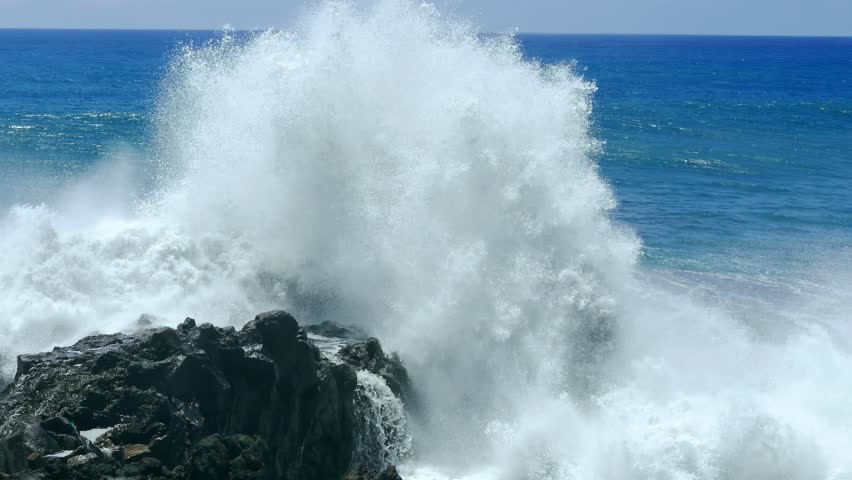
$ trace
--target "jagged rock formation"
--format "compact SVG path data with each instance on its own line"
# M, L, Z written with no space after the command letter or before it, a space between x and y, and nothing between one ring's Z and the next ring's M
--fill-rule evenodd
M411 395L411 386L407 371L396 354L386 355L377 339L369 338L362 342L349 344L340 350L339 355L345 362L359 370L365 370L373 373L383 378L393 393L404 400L408 400Z
M348 474L370 479L376 476L366 467L350 469L355 439L356 370L365 369L386 379L389 387L403 397L409 390L408 376L397 357L386 357L376 339L352 341L341 351L342 364L325 359L291 315L280 310L261 314L238 331L187 320L177 328L155 328L135 334L96 335L51 352L19 356L15 379L0 396L0 478L40 479L165 478L196 480L240 479L337 480ZM394 478L395 470L379 473L380 478ZM326 334L341 333L328 324L323 330Z
M394 466L387 467L387 468L378 474L365 465L361 464L356 466L349 471L343 480L401 480L401 478Z

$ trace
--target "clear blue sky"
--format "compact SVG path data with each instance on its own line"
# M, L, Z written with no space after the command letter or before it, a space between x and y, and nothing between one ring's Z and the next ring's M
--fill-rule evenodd
M522 32L717 34L782 35L831 35L852 36L852 0L526 0L436 0L436 4L443 10L469 18L484 31L504 32L516 29ZM305 0L0 0L0 28L131 28L198 29L219 28L227 23L238 29L261 27L287 27L305 6Z

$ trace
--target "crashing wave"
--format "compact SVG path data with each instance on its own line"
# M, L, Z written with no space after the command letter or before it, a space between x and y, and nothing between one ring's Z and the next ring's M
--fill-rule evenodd
M848 313L826 314L816 323L785 325L786 335L768 340L753 334L747 320L667 290L637 265L641 243L629 230L610 220L616 199L592 161L599 144L589 135L592 85L577 76L570 65L545 66L525 58L512 37L479 36L468 24L439 15L434 8L403 0L382 0L360 9L346 2L324 2L292 32L267 32L240 39L227 34L208 45L184 48L164 82L156 123L155 151L146 167L154 187L140 195L119 189L104 202L100 193L114 182L89 183L48 206L15 206L0 223L0 347L7 352L35 351L90 332L124 330L143 310L173 322L189 313L224 324L278 304L311 322L355 323L401 352L418 388L418 408L409 425L413 440L411 476L512 478L839 479L851 476L852 383L843 381L852 369L850 349L837 339L849 332ZM388 434L395 452L407 451L405 434Z

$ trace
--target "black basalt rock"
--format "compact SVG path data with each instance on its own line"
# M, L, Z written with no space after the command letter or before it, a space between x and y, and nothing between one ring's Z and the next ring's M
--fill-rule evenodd
M270 457L269 450L264 440L256 436L237 435L225 436L218 434L214 434L199 441L191 450L185 468L185 475L188 480L271 480L275 478L266 466L270 463Z
M346 363L356 369L366 370L382 377L393 392L405 401L409 400L411 396L411 386L407 371L397 354L385 355L378 340L372 337L363 342L354 343L346 346L340 350L339 355Z
M187 319L176 328L149 328L132 334L96 335L51 352L19 356L16 378L0 395L0 478L80 479L116 479L121 478L207 480L339 480L350 470L354 441L356 369L364 368L383 376L400 396L409 390L408 376L398 359L386 357L376 339L363 340L347 345L344 364L325 359L290 314L279 310L260 314L238 331Z
M356 327L344 327L328 321L323 321L322 323L304 326L304 330L312 334L319 335L330 338L364 340L368 336L362 331Z
M367 465L359 464L351 468L344 478L344 480L402 480L395 466L390 466L378 473L372 470Z

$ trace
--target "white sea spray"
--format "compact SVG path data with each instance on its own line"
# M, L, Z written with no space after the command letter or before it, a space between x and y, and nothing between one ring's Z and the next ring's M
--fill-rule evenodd
M208 45L182 51L164 82L157 119L156 154L148 159L156 186L141 197L128 190L139 181L134 171L121 171L73 186L50 205L14 205L0 221L0 350L9 356L69 342L84 334L128 329L143 311L174 322L187 315L221 324L239 324L265 308L285 307L305 322L328 320L359 324L402 355L417 390L418 404L404 435L387 444L388 462L410 457L405 478L594 479L848 479L852 473L852 367L847 302L824 303L818 321L797 314L797 304L758 320L769 329L785 327L783 336L756 335L746 320L670 286L637 266L641 245L636 236L610 219L616 200L591 159L599 145L588 133L593 86L576 75L570 65L546 67L524 59L513 38L479 36L467 24L442 16L433 8L401 0L383 0L362 8L345 2L322 3L294 32L266 32L244 40L229 34Z

